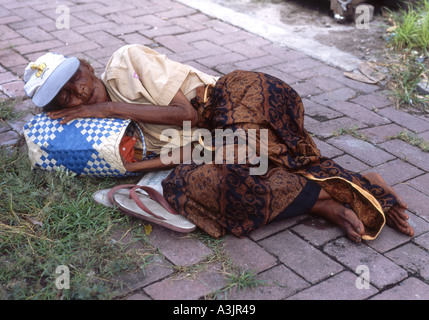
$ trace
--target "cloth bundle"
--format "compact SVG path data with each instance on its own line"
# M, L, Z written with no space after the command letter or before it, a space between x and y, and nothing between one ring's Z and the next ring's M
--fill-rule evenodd
M58 121L50 118L44 113L39 113L24 126L24 134L28 148L28 152L32 167L48 171L57 170L68 170L79 176L86 175L100 177L124 177L137 174L126 170L121 159L120 144L125 137L135 137L136 143L134 148L139 149L140 160L146 157L146 149L143 135L139 127L130 120L111 118L78 118L62 126Z

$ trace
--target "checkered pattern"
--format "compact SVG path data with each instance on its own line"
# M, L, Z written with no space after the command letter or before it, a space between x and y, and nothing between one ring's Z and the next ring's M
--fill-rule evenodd
M74 120L65 125L61 125L58 120L52 120L44 112L37 115L24 126L24 132L28 147L30 159L34 167L49 171L66 169L79 175L86 175L104 177L108 176L121 177L135 175L124 168L119 151L119 144L125 132L131 121L113 118L106 119L92 118L82 118ZM142 139L143 133L140 131Z

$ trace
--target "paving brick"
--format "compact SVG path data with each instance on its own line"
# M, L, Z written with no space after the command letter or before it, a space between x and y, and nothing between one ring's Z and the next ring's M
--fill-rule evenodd
M238 41L247 40L252 36L248 33L240 30L236 32L225 34L221 37L215 37L211 40L215 43L219 45L225 45L229 43L233 43Z
M243 41L238 41L240 42L235 42L227 44L224 47L230 50L246 56L249 58L255 58L259 57L267 55L265 54L267 53L257 48L255 48L251 45L246 43Z
M36 26L33 27L25 28L18 30L19 33L26 38L34 42L46 41L49 40L53 39L53 36L49 33L43 30Z
M2 40L0 37L0 47L3 50L7 48L13 48L16 46L24 45L32 43L31 42L31 41L23 37L17 37L19 38L15 38L7 40Z
M387 151L395 155L399 158L412 164L421 169L425 171L429 171L429 153L424 152L417 148L407 143L397 139L393 139L377 145L383 148Z
M253 288L247 288L241 291L235 290L228 295L228 300L282 300L310 286L309 283L304 280L282 264L271 269L257 275L255 279L262 282L261 284Z
M117 295L125 295L140 289L150 284L157 282L166 277L171 275L174 271L173 266L160 255L155 255L150 258L150 260L146 261L147 265L143 268L133 273L128 273L118 277L118 282L122 283L123 289Z
M292 86L294 90L298 92L298 94L302 97L306 97L314 95L317 95L323 92L321 89L307 82L302 82L304 83L297 83Z
M413 239L414 243L415 243L421 247L422 247L427 250L429 249L429 232L427 232Z
M10 146L14 146L18 141L19 137L17 133L15 131L9 130L10 131L3 132L1 133L0 138L0 146L5 147Z
M204 23L205 26L213 28L215 30L224 34L234 33L238 31L239 31L239 29L228 23L223 22L218 20L213 19Z
M419 137L425 141L429 143L429 131L426 131L426 132L418 134Z
M365 125L355 120L348 117L343 117L330 120L322 122L317 121L310 117L305 118L305 124L306 128L310 133L314 134L323 138L328 138L333 136L338 130L343 129L348 129L350 128L357 129L365 127Z
M345 88L335 89L337 90L335 90L311 97L311 100L320 104L324 105L329 106L333 104L338 101L345 101L350 99L356 96L356 92L352 89L343 87Z
M305 221L295 226L291 229L313 245L318 247L345 234L339 227L334 225L328 221L324 219L317 217L313 216L309 216Z
M199 262L207 256L212 254L212 250L196 239L184 235L161 227L153 226L153 230L148 239L150 243L156 247L175 265L184 266L192 265Z
M26 95L23 88L24 85L22 81L15 81L6 83L0 85L0 90L4 93L9 97L13 98L18 97L22 97L26 96Z
M404 182L411 179L424 173L423 171L399 159L397 159L392 161L384 163L367 171L374 171L380 174L388 184L392 185Z
M372 297L371 300L429 300L429 285L425 283L418 279L412 277L403 281L403 282L396 286Z
M261 68L279 63L281 61L279 58L272 56L265 56L261 57L250 59L235 63L235 64L238 69L247 70L253 70L257 71Z
M385 117L383 117L376 113L356 104L345 101L334 101L329 107L338 111L346 115L351 118L356 119L363 123L374 126L388 124L391 122Z
M355 272L358 266L365 265L369 270L370 284L380 289L405 279L408 275L406 271L396 264L391 261L381 254L372 249L368 246L362 243L360 244L356 244L345 238L341 238L325 245L323 250L328 254Z
M370 285L369 289L358 289L356 285L357 275L347 271L345 271L338 274L333 277L307 289L302 291L297 294L287 299L290 300L363 300L377 293L377 289Z
M429 196L415 189L409 184L399 184L394 187L395 190L402 199L408 204L409 210L425 220L429 222L429 211L427 207L427 203L429 203Z
M314 137L313 138L313 139L316 144L316 145L321 152L322 156L328 157L329 158L333 158L340 155L344 153L343 151L336 148L329 144Z
M254 271L258 273L270 268L277 264L277 259L273 256L267 252L256 243L248 238L241 239L231 236L229 236L223 240L224 246L224 252L231 258L233 265L237 267L242 270L250 270ZM259 258L255 259L256 255Z
M88 40L88 39L71 29L63 29L61 30L53 31L50 33L58 39L67 44L71 44L83 42Z
M17 77L13 74L9 72L2 72L4 73L0 73L0 84L8 83L9 82L16 81L17 79Z
M308 83L312 84L317 87L325 91L331 91L343 87L343 84L334 80L333 79L326 76L316 76L318 77L313 77L308 80Z
M189 16L185 16L187 17L181 17L170 19L168 21L173 24L181 27L190 31L196 31L201 30L206 28L206 26L196 21L189 19Z
M25 19L36 19L45 17L44 15L39 12L32 6L24 6L26 7L15 8L10 11L19 16Z
M152 43L152 40L147 38L139 33L137 32L118 36L127 43L130 44L139 44L148 46L149 45Z
M298 72L294 71L292 71L291 75L297 77L301 79L306 79L319 76L324 76L332 78L333 78L335 81L337 77L343 77L342 75L342 71L336 68L329 66L325 65L321 65L313 68L302 70ZM301 53L297 52L299 54L304 56L302 57L301 58L307 57ZM294 59L290 59L288 60L292 60Z
M254 39L250 44L256 43L260 43L264 46L260 47L266 52L271 55L273 55L280 58L288 63L290 61L298 60L308 58L308 56L298 51L287 48L282 46L278 46L266 40L259 38Z
M226 285L226 281L221 273L222 267L214 265L205 270L201 271L196 274L188 275L173 275L161 281L145 287L144 292L154 300L197 300L209 294L210 293L220 289Z
M423 249L412 243L409 243L404 245L385 254L387 257L410 272L420 275L425 281L429 281L429 252Z
M88 41L65 45L63 44L52 50L61 54L70 56L73 55L78 55L84 52L87 53L91 50L93 50L101 47L99 45L93 41L87 40ZM108 50L104 50L105 53Z
M358 130L358 133L361 134L365 135L372 143L378 143L386 141L387 139L388 138L397 135L404 129L396 124L392 123L386 125L376 126L369 128Z
M25 124L33 118L33 114L29 114L26 116L19 119L21 120L14 120L12 121L8 120L7 122L14 131L21 135L23 134L23 129Z
M378 114L382 115L403 127L408 128L412 132L420 133L429 130L429 122L419 119L412 115L400 110L398 110L393 107L390 107L379 110Z
M306 219L306 215L302 215L298 216L292 217L269 223L269 224L255 230L250 233L249 237L255 241L257 241L261 240L286 229L294 225L295 225L301 221Z
M379 90L379 86L371 84L369 84L353 80L343 75L342 75L334 77L336 79L335 80L355 90L360 91L366 93L371 93L375 91Z
M0 20L0 24L7 24L15 22L18 22L23 20L23 18L15 15L11 15L11 16L2 17Z
M346 169L355 172L361 172L369 169L370 167L366 164L349 155L346 154L339 157L334 158L334 161Z
M289 85L292 85L300 81L299 79L290 75L286 73L284 73L277 69L273 67L269 66L265 67L261 67L258 71L263 72L282 80L283 81Z
M20 55L14 51L10 49L6 49L4 50L0 50L0 61L1 65L7 68L8 68L12 66L16 66L24 64L28 64L28 61Z
M360 96L350 101L352 102L360 105L368 109L368 110L379 109L388 106L392 105L392 101L391 101L386 93L382 92L375 92L377 93L372 93L364 95L360 95Z
M98 31L101 30L112 30L116 28L118 28L118 26L116 23L109 21L105 22L103 22L86 25L83 25L78 27L74 27L73 30L81 34Z
M162 28L157 28L155 27L144 32L144 35L149 38L153 38L158 36L169 35L173 35L182 34L186 32L186 29L183 28L178 26L172 26L168 27ZM129 32L139 31L138 30L138 29L134 30Z
M183 41L190 43L203 40L207 40L221 36L222 34L214 30L208 29L203 29L205 30L200 30L192 32L188 32L188 33L182 35L178 35L178 38Z
M382 230L376 239L368 242L366 244L378 252L384 253L406 243L410 241L411 239L409 236L405 235L394 229L386 225Z
M177 37L169 35L165 36L155 38L155 41L165 46L171 50L175 52L179 52L189 51L194 49L194 47L190 45L186 42L177 38Z
M350 155L371 166L377 166L387 161L395 159L394 156L384 151L365 141L357 139L348 135L336 137L328 140L328 143L350 154Z
M71 15L72 19L79 18L79 20L82 20L86 22L86 24L90 25L104 22L108 22L109 20L101 15L93 11L80 11L76 12L72 9L70 13Z
M176 54L172 54L168 57L174 61L175 61L187 64L191 63L195 63L195 60L199 59L204 58L210 55L207 51L203 51L196 49L195 49L188 51L184 52L180 52ZM214 73L209 69L208 68L209 71L205 73L212 74Z
M15 47L15 50L22 54L26 54L35 52L48 51L54 48L60 47L64 44L61 41L57 40L50 40L46 41L19 46Z
M158 15L162 18L171 19L169 18L185 17L193 14L197 11L193 9L188 7L176 7L170 9L172 10L164 11L156 14Z
M237 53L231 52L229 53L223 54L219 54L214 56L206 57L207 58L198 59L197 62L203 65L210 67L217 67L215 66L221 65L226 61L230 62L230 63L238 61L242 61L246 59L247 58ZM237 69L236 65L234 64L235 68Z
M70 6L70 11L74 13L77 12L77 13L82 12L92 11L92 10L98 13L99 14L104 15L110 12L112 12L105 8L107 7L107 6L101 2L93 3L78 2L78 3L72 6ZM121 4L116 6L111 6L117 8L115 9L120 11L120 7L125 8L126 4L122 3ZM119 6L122 5L124 6Z
M47 30L42 26L49 24L51 24L54 28L55 26L55 20L51 20L45 17L41 18L35 19L24 19L21 21L17 21L9 24L9 27L15 29L13 30L17 30L34 26L39 26L46 31L52 31L52 28L51 30Z
M24 100L16 100L14 105L13 106L13 110L25 115L30 114L34 114L40 111L36 106L31 99L26 99Z
M162 28L174 26L168 19L163 19L160 17L153 14L147 14L149 15L140 16L133 19L134 24L135 23L144 24L152 28L162 29ZM117 21L115 22L121 23L121 21ZM145 28L143 30L147 29L149 28ZM181 28L183 29L181 30L187 30L185 29Z
M322 65L321 63L316 60L311 58L305 57L306 58L297 59L293 58L291 59L286 63L280 63L277 65L275 67L282 71L286 73L294 73L308 69L308 70ZM283 59L285 59L284 56Z
M343 270L343 267L303 240L289 231L287 230L280 233L260 241L259 243L268 251L277 256L280 261L300 275L306 280L314 284L330 276ZM317 269L313 267L317 265Z
M324 105L322 105L314 101L310 100L312 96L301 96L304 106L305 114L317 120L322 122L331 119L342 117L344 116L344 114ZM296 88L296 84L292 84L292 88Z
M111 46L116 45L121 46L125 44L122 40L104 31L100 30L92 33L86 33L85 36L86 37L102 46L107 46L105 45Z
M422 192L427 195L429 195L429 173L427 173L425 174L420 176L409 181L409 184L412 186L416 189Z

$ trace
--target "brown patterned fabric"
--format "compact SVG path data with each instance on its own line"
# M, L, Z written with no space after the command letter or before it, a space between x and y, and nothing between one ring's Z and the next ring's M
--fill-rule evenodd
M366 227L367 235L362 238L374 239L386 221L383 213L396 203L396 198L377 185L373 185L359 174L348 171L326 157L322 157L313 140L304 127L304 107L298 94L289 86L279 79L263 73L243 71L234 71L218 80L214 88L198 87L196 98L191 101L199 115L199 126L212 132L214 146L215 129L232 130L267 129L269 166L267 172L262 175L251 175L252 159L248 158L246 164L211 163L198 165L194 163L178 165L163 182L164 196L175 209L213 237L217 238L229 233L241 237L283 215L293 208L294 214L304 214L314 205L321 187L337 200L348 205L355 211ZM256 135L257 147L261 142L260 135ZM237 161L237 140L234 155ZM228 156L224 147L224 159Z

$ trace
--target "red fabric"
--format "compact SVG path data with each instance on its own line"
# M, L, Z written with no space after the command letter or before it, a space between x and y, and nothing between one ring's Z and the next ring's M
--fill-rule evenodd
M122 157L127 161L125 162L138 162L135 158L135 153L134 148L136 141L136 137L124 136L120 144L120 153Z

